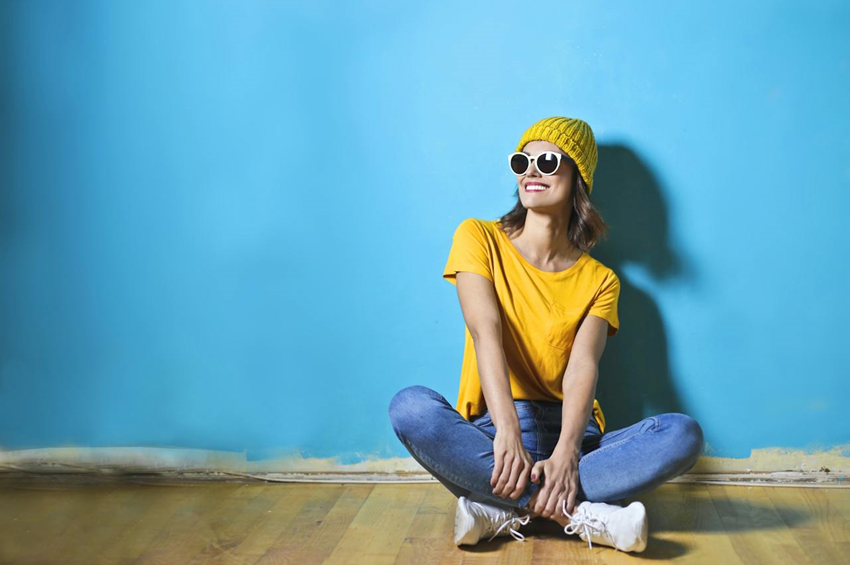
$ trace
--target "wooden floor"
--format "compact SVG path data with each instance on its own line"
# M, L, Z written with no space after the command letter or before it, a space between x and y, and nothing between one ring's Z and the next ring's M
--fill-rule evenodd
M174 483L120 483L93 485L74 485L41 479L34 481L0 479L0 563L158 563L285 563L290 564L327 563L564 563L573 562L618 563L643 559L729 565L738 564L812 563L817 565L850 563L850 489L727 486L669 483L639 498L648 508L651 537L646 551L635 555L596 545L591 549L576 535L567 536L555 523L538 518L520 530L528 537L524 543L509 537L458 549L451 541L456 499L440 484Z

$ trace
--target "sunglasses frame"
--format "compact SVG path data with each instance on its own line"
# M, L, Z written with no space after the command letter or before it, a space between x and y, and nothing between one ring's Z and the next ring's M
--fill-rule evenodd
M556 174L560 168L561 162L564 158L569 161L573 160L569 156L555 151L547 150L533 157L526 153L522 152L514 152L508 155L508 159L509 167L512 173L519 176L525 176L532 166L532 162L542 176L550 176ZM537 159L542 155L546 155L551 154L556 155L557 163L554 171L550 173L546 173L540 170L537 166ZM520 174L516 173L511 166L512 158L517 155L522 155L528 158L529 162L528 166L524 172Z

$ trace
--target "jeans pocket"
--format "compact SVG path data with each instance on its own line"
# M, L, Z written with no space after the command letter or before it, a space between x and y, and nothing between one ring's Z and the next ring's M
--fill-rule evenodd
M536 417L537 411L533 404L529 401L525 400L514 400L515 409L519 418L527 417L526 418L532 417L530 418Z
M489 411L486 411L482 414L472 418L470 422L471 423L479 427L487 427L492 425L490 416Z

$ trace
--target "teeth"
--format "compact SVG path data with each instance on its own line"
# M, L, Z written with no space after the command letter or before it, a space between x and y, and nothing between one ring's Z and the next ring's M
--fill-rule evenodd
M527 185L526 188L527 191L541 191L546 189L547 187L543 185Z

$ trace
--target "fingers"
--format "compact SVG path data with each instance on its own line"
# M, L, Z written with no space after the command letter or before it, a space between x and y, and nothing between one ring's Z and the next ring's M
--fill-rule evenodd
M512 495L521 472L523 465L523 461L519 458L514 458L511 463L502 474L508 476L501 490L501 496L506 497Z
M544 480L543 486L538 492L536 501L533 510L540 515L548 518L551 517L545 513L550 499L553 495L557 498L558 494L556 490L557 485L549 481Z
M542 481L542 487L538 490L532 510L538 514L542 515L551 492L556 483L549 479L548 471L546 469L548 460L539 461L534 465L536 477L536 483Z
M544 475L543 485L537 494L537 498L531 510L546 518L554 519L558 516L563 515L563 506L562 501L567 500L569 505L569 500L574 500L575 496L568 481L568 485L547 476L546 466L544 461L543 469L536 471ZM539 462L534 466L539 470Z
M559 499L563 498L564 490L560 484L551 490L544 508L540 513L542 515L547 518L553 518L556 514L557 506Z
M533 459L521 443L521 438L505 436L504 443L499 441L500 437L497 433L494 449L494 467L490 481L493 494L500 497L515 499L520 498L528 485L529 477L533 463Z
M504 487L507 485L512 471L513 462L513 458L510 453L506 453L500 458L497 457L496 469L494 469L494 476L496 480L493 490L493 493L498 496L503 496Z
M575 503L577 492L576 488L571 489L567 498L567 512L572 515L574 510ZM561 506L559 502L559 508L562 508L562 504Z
M505 490L505 488L509 481L513 465L513 458L509 455L507 455L504 462L501 473L498 479L497 485L493 492L502 497Z
M493 491L497 496L506 497L515 500L520 498L528 485L533 461L528 452L524 450L519 456L515 456L511 459L510 455L506 456L502 473L502 477L506 477L503 485L501 479Z
M494 495L515 499L521 496L527 484L527 478L530 473L530 465L522 459L518 457L512 459L508 455L502 468L502 472L496 485L493 490Z
M497 484L502 472L503 462L504 457L503 454L497 452L495 455L495 467L492 474L490 483L493 488L494 486L494 493L496 493L497 488Z
M510 498L516 500L522 495L528 483L528 478L530 474L531 465L526 461L520 459L519 472L516 483L516 486L510 496Z
M531 478L532 482L538 483L541 479L543 473L544 467L544 461L541 460L535 463L534 464L531 471Z
M512 496L520 476L520 473L523 467L524 463L520 458L515 458L511 467L511 473L503 490L504 496Z

